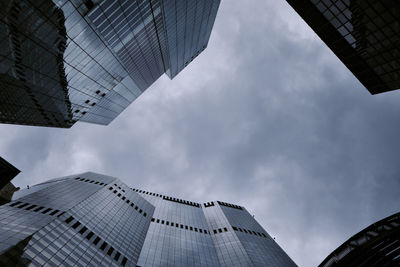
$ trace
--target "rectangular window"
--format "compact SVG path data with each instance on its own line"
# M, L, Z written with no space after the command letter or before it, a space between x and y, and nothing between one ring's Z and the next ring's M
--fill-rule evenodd
M72 227L74 229L76 229L80 224L80 222L76 222Z
M122 200L125 200L126 199L125 195L123 198L122 196Z
M224 227L224 231L227 232L228 231L226 227Z
M161 220L161 224L164 224L164 220Z
M95 234L93 232L89 232L89 233L86 237L86 239L90 240L90 238Z
M217 234L217 230L213 229L215 230L213 230L214 234Z
M104 241L100 248L102 250L104 250L106 248L107 244L108 243Z
M222 229L218 228L220 229L218 229L219 233L222 233Z
M74 219L74 218L71 216L64 221L68 224Z
M15 202L9 205L9 206L13 207L23 202L18 201L16 202Z
M238 231L238 229L237 228L233 226L233 228L232 226L233 230Z
M145 218L147 215L147 213L144 212L143 215Z
M154 222L155 220L155 218L153 218L152 217L151 222Z
M50 211L51 211L51 208L49 208L45 210L41 213L43 214L45 214Z
M156 222L159 223L160 223L160 220L158 218Z
M36 208L36 205L32 205L28 207L27 206L26 210L30 210L34 208L35 206Z
M194 228L195 232L198 232L198 229L196 228Z
M204 233L207 234L208 234L207 230L204 230Z
M138 206L135 206L135 210L138 210Z
M127 262L127 258L125 257L124 257L121 263L122 266L125 266Z
M88 228L84 226L79 232L79 233L83 235L87 229Z
M56 216L58 217L63 216L61 215L65 214L64 210L63 212Z
M115 254L114 260L117 261L118 261L119 258L121 254L118 252Z
M185 229L188 230L188 226L186 225L185 224Z
M99 238L101 237L96 237L94 241L93 242L94 245L97 245L101 239Z
M193 231L193 227L191 226L190 225L190 230Z
M111 256L112 252L113 254L114 248L112 247L110 247L107 253L107 255Z
M43 209L45 207L40 206L42 207L38 207L38 208L33 211L36 212L37 212Z
M142 209L141 210L140 208L139 213L142 213Z
M122 195L120 193L116 196L120 197Z
M171 224L172 228L174 225L174 223L172 221Z
M203 233L201 228L200 230L199 228L199 232L202 233Z
M52 216L59 212L59 210L55 210L48 215L51 215Z
M169 225L169 221L166 221L166 225Z
M30 204L26 203L24 204L23 204L17 207L18 208L23 208L28 205Z

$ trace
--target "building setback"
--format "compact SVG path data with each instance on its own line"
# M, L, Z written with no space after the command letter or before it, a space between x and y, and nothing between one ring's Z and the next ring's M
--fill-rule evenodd
M383 0L379 1L373 0L286 0L315 32L337 56L367 89L372 94L380 93L400 88L400 2L397 0Z
M2 0L0 4L0 122L7 123L59 127L70 127L78 120L93 123L107 125L164 73L172 79L206 48L221 0L179 0L175 1L161 0L128 0L124 1L104 0L42 0L38 1L26 0Z
M14 193L13 201L0 207L0 264L6 266L20 264L24 265L41 266L46 264L53 265L84 266L88 265L119 266L297 266L267 233L243 207L219 201L209 202L202 204L128 187L118 179L113 177L88 172L82 174L54 179Z

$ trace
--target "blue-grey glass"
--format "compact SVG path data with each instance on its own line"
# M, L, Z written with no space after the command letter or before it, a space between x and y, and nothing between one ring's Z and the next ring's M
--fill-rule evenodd
M0 122L61 127L71 127L77 120L107 125L166 71L171 79L204 50L207 45L220 0L195 1L135 0L116 1L112 0L93 1L73 0L5 0L0 2Z
M219 201L210 202L202 204L162 194L135 189L129 187L116 178L94 173L88 172L80 174L56 178L17 192L12 201L0 207L0 264L6 266L22 265L39 266L47 265L54 266L191 266L297 266L247 211L244 207Z

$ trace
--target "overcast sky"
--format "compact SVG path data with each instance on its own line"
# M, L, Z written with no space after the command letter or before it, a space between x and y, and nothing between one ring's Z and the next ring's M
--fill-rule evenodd
M7 125L0 125L0 151L2 156L23 172L13 181L18 186L24 187L52 178L87 171L93 171L117 177L131 186L199 202L219 200L245 206L299 266L315 266L348 238L373 222L399 211L400 203L400 90L372 96L344 66L285 1L239 1L222 1L207 49L172 81L164 75L107 127L78 122L70 129L62 129Z

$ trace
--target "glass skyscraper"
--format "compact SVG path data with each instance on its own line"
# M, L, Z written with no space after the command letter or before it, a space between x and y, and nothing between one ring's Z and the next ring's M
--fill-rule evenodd
M16 192L11 202L0 207L0 265L5 266L24 265L41 266L45 265L54 266L66 265L71 266L209 266L297 266L248 212L244 207L219 201L208 202L203 204L128 187L118 179L113 177L88 172L82 174L54 179Z
M286 0L306 22L368 90L372 94L376 94L400 88L400 2L395 0Z
M60 127L71 127L77 120L107 125L155 81L164 73L173 78L206 48L221 0L175 0L126 0L120 1L106 0L4 0L0 2L0 122L8 123Z

